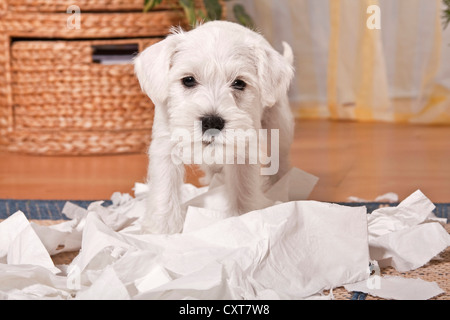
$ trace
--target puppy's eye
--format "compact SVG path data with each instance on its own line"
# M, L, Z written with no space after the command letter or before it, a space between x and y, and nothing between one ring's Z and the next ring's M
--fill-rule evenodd
M232 88L238 90L242 91L246 88L247 84L243 81L238 79L234 81L231 86Z
M182 83L185 87L189 88L193 88L194 87L198 84L195 78L191 76L190 76L182 79Z

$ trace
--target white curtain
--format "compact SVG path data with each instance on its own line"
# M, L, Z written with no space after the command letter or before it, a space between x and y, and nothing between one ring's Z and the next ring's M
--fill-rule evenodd
M450 123L450 25L444 32L441 17L444 4L438 0L236 0L243 5L254 20L257 28L272 44L276 49L281 50L281 41L288 41L295 51L296 77L290 91L291 103L297 118L323 118L419 123ZM380 29L371 29L366 25L369 19L380 17ZM366 9L374 5L380 9L380 15ZM228 9L229 19L233 21L232 8Z

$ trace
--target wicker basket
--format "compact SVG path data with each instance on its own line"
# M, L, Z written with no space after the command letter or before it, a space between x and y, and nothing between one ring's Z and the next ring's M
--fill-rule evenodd
M94 46L102 45L135 44L140 51L164 37L172 25L187 26L183 13L176 5L177 0L166 0L157 12L141 13L144 0L80 0L76 2L82 11L81 29L67 29L67 8L74 2L67 0L3 0L0 4L0 148L18 152L48 155L76 155L109 154L143 152L150 142L153 113L153 104L141 91L131 64L119 65L104 65L93 62Z
M21 41L13 43L11 49L12 92L14 111L14 138L8 150L45 154L82 154L138 152L146 148L152 124L153 106L141 92L131 65L101 65L92 62L93 45L137 43L140 51L157 40L128 39L126 40L66 41Z
M105 12L109 11L116 12L130 12L128 11L142 12L144 0L76 0L78 1L70 0L7 0L9 11L22 12L66 12L68 7L75 4L87 12ZM178 1L172 0L164 0L157 8L157 10L161 10L180 9L178 5ZM196 0L196 7L202 7L202 0Z

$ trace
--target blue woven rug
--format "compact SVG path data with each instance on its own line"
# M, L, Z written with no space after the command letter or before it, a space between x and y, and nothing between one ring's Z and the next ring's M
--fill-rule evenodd
M62 210L66 202L69 201L81 207L86 208L94 201L66 200L22 200L0 199L0 219L5 219L19 210L23 212L28 219L43 220L69 220L66 216L62 214ZM112 202L108 200L102 205L107 206Z
M28 219L47 220L67 220L66 216L62 214L62 210L66 202L69 201L81 207L86 208L94 201L64 200L4 200L0 199L0 219L5 219L19 210L23 212ZM369 213L383 206L396 206L399 204L369 202L371 203L338 203L338 204L350 206L366 206ZM436 204L435 214L439 217L448 219L450 210L450 203L443 203L441 204ZM102 205L107 206L112 202L108 200Z

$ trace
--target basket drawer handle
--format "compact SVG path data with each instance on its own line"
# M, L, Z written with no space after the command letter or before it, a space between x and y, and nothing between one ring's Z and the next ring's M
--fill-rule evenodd
M92 62L94 63L106 65L112 65L131 64L132 60L139 51L139 45L136 43L128 44L118 44L96 45L92 45Z

